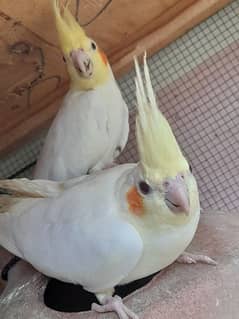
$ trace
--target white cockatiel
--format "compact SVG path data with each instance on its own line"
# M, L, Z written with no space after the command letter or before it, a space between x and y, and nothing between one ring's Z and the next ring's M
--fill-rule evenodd
M182 254L193 238L199 221L200 209L197 185L186 160L182 154L171 129L167 121L158 109L152 88L145 57L144 66L146 90L144 86L137 61L135 61L136 69L136 88L138 111L136 126L136 131L140 160L139 164L126 164L85 176L64 182L44 181L40 180L32 181L25 179L0 181L0 187L3 194L0 198L0 244L14 254L26 260L38 270L46 275L68 282L82 285L88 291L95 293L101 305L93 304L92 309L99 312L116 311L120 319L139 318L126 307L118 296L113 296L114 286L127 283L154 273L169 265ZM180 261L215 263L209 257L185 254L180 257Z
M129 128L128 121L128 110L112 72L111 68L105 55L93 40L87 37L84 31L77 22L67 7L63 7L61 12L59 0L52 0L59 40L63 52L71 82L70 90L65 97L58 113L51 126L47 136L45 142L35 169L34 178L56 180L58 181L76 177L111 166L115 159L125 147L128 137Z

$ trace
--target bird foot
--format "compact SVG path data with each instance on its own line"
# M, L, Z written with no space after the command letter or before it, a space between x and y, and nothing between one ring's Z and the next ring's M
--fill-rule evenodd
M190 264L202 263L212 265L217 265L217 262L210 258L210 257L203 255L197 255L185 252L184 253L180 255L176 261L179 263Z
M103 301L103 304L101 305L94 303L92 305L91 309L97 312L101 313L110 312L114 312L118 315L119 319L138 319L139 317L135 314L123 304L122 298L118 296L113 296L115 297L105 297Z

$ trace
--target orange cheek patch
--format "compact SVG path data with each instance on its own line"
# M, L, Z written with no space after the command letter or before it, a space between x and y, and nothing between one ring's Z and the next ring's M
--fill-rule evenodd
M105 64L106 66L108 62L108 61L106 56L104 52L100 50L99 51L100 55L102 59Z
M127 200L129 208L130 211L136 215L140 216L143 215L144 211L143 210L143 202L142 198L138 192L136 188L137 187L132 187L127 193Z

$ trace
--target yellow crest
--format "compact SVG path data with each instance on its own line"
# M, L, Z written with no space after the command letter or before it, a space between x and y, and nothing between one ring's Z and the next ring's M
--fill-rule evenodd
M79 47L83 44L81 43L87 40L87 38L85 32L77 22L71 13L68 8L68 4L62 8L61 9L60 0L53 0L53 8L55 16L56 23L56 27L58 32L59 40L62 50L65 54L67 54L71 52L71 50L77 47L77 44Z
M135 82L136 84L136 92L138 113L136 119L136 136L141 165L146 178L152 181L158 182L168 177L174 177L180 172L188 170L189 166L181 151L179 146L168 122L159 109L158 109L150 78L149 71L146 60L146 53L144 56L144 75L145 81L143 81L137 59L134 58L136 74Z
M50 0L54 2L53 3L53 9L55 17L56 26L58 33L60 45L66 59L67 66L68 70L71 80L71 87L77 90L90 90L106 82L108 79L113 78L109 64L105 55L95 44L95 50L92 49L92 40L88 38L84 31L78 23L68 8L69 0L67 5L61 5L59 0ZM83 49L89 57L93 65L93 70L92 74L89 78L85 78L81 77L75 68L70 57L72 50Z

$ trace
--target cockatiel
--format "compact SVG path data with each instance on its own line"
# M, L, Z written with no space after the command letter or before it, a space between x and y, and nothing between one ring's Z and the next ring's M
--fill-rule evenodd
M135 59L136 75L136 89L138 112L136 123L136 134L140 160L139 164L124 164L89 175L63 182L46 181L40 180L32 181L25 179L0 181L0 188L5 195L0 196L0 244L14 254L26 260L38 270L46 275L71 283L80 284L88 291L95 293L101 305L93 304L92 309L99 312L115 311L120 319L139 318L126 307L118 296L113 296L114 286L121 285L152 274L169 265L179 257L192 240L198 224L200 212L199 198L196 181L167 121L158 109L153 91L145 58L144 58L145 89L137 61ZM185 254L180 257L180 261L215 263L210 257Z
M128 122L128 109L117 84L106 56L92 39L88 38L84 31L77 22L67 7L62 8L61 12L59 0L53 0L53 6L60 45L63 52L71 82L70 90L65 97L58 113L51 126L47 136L45 142L35 169L34 178L56 180L58 181L76 177L111 166L115 159L121 152L124 148L128 138L129 127Z

